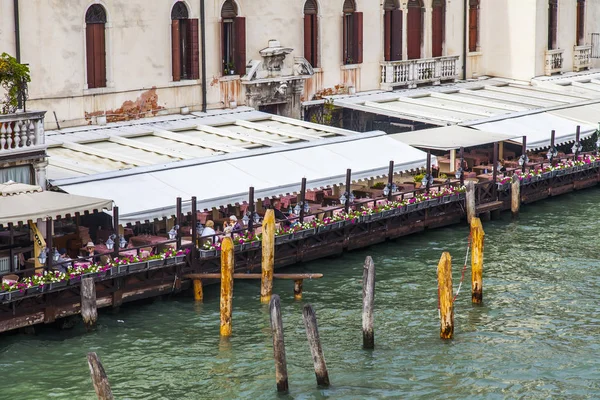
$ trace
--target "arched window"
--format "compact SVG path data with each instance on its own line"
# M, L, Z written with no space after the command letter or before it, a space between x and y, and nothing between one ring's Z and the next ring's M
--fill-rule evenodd
M245 17L238 17L238 11L237 6L233 0L226 0L221 10L222 26L222 53L223 75L245 75L246 71L246 47L245 24Z
M397 61L402 59L402 11L400 8L397 0L386 0L384 4L384 56L386 61Z
M199 79L199 59L198 36L198 19L190 19L188 9L184 2L178 1L173 6L171 13L171 18L172 22L171 26L172 30L171 38L172 42L172 75L173 81L179 81L182 79Z
M407 25L408 59L420 59L421 57L422 31L423 21L423 5L421 0L409 0L408 5Z
M433 0L432 21L432 57L441 57L443 54L443 47L445 39L445 0Z
M576 41L578 46L585 45L585 0L577 0L577 23Z
M549 0L548 19L548 50L552 50L557 48L557 38L558 16L558 0Z
M107 21L107 17L105 9L100 4L94 4L88 8L85 16L86 28L86 52L87 74L87 82L88 88L97 88L106 87L106 64L105 41L105 25Z
M318 67L318 6L316 0L307 0L304 6L304 57L314 68Z
M354 0L345 0L343 7L343 64L357 64L362 63L363 59L363 12L356 12L356 6Z
M479 0L469 0L469 52L475 52L478 50L479 32Z

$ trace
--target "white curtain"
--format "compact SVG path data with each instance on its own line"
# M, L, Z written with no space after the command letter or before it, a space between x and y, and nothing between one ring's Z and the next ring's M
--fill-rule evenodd
M25 166L8 167L10 168L0 169L0 183L4 183L11 180L19 183L28 184L35 184L33 178L32 169L30 165L23 165Z

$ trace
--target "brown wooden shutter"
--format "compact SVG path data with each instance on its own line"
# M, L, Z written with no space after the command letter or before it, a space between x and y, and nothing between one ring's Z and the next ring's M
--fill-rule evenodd
M432 15L432 57L441 57L443 52L443 7L440 3L440 5L434 5Z
M348 32L347 16L345 15L341 18L343 18L343 42L342 51L343 49L342 62L343 64L347 64L348 54L348 40L347 42L348 35L347 30Z
M471 6L469 10L469 52L476 52L477 50L478 24L479 24L478 19L478 11L476 6Z
M246 25L244 17L236 17L234 20L234 56L235 70L236 74L241 76L246 74Z
M180 61L181 57L180 40L180 25L179 20L172 20L171 31L172 29L172 75L173 81L180 81L181 77L181 68Z
M86 29L86 55L87 77L87 82L88 88L95 88L95 84L94 77L95 76L94 69L94 37L93 24L87 24Z
M392 14L390 10L386 10L384 14L384 57L385 61L391 61L392 33Z
M392 13L391 21L391 27L392 25L391 36L392 34L391 41L392 45L391 52L391 61L397 61L402 60L402 45L403 17L403 13L401 9L396 9L390 12Z
M557 42L557 19L558 9L557 0L552 0L549 2L548 35L548 49L551 50L556 48Z
M585 44L584 36L585 28L585 1L581 0L577 0L577 28L576 26L577 31L576 35L577 45L581 46Z
M319 65L318 55L319 43L318 18L317 14L312 14L312 56L311 65L316 69Z
M421 59L421 46L422 24L422 12L420 7L409 7L408 12L407 24L408 48L408 59Z
M199 25L199 19L188 19L187 30L188 47L189 51L187 60L189 65L188 64L188 69L189 79L199 79L199 35L198 31Z
M312 15L304 15L304 58L310 62L313 67L312 60L313 57L312 52L313 48L312 43Z
M355 12L353 13L354 37L354 63L359 64L363 62L363 12Z
M98 88L102 87L106 87L106 66L105 43L105 24L92 24L94 39L94 87Z

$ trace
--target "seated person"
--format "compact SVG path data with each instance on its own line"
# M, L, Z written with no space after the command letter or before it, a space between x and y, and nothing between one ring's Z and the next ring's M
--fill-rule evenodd
M85 259L91 262L97 261L96 260L94 256L97 255L95 251L95 247L94 243L90 241L91 242L88 242L86 246L86 250L88 254L87 257L82 257Z
M241 223L240 223L235 215L231 215L229 218L230 221L229 226L231 226L233 232L236 233L237 233L243 230L244 229Z
M279 200L275 200L272 202L274 213L274 215L276 222L282 222L285 226L289 226L292 224L291 223L288 218L282 210L281 212L281 201Z
M59 250L60 257L58 262L57 263L57 269L62 272L66 272L68 268L72 267L72 263L70 262L66 262L72 260L67 253L67 251L64 247Z
M214 244L216 241L216 236L215 238L216 233L214 229L214 222L211 220L207 220L204 229L202 233L201 238L205 238L201 240L202 244L206 243L210 243Z

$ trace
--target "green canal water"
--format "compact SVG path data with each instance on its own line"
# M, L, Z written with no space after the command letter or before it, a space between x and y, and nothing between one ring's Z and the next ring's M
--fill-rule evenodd
M575 399L600 398L600 268L599 253L600 211L597 188L524 207L519 219L514 223L506 213L501 220L485 223L484 306L472 306L470 298L470 268L455 306L455 340L440 341L437 308L436 266L442 251L449 250L453 257L455 290L458 285L469 233L464 225L429 231L344 255L339 258L315 261L286 270L325 273L323 280L305 281L304 302L293 302L291 281L276 281L273 293L281 294L290 387L290 395L276 395L274 367L267 306L260 305L258 282L242 281L234 285L233 336L228 340L219 339L218 286L206 288L204 304L196 304L186 296L123 307L118 314L101 312L97 333L85 334L81 326L69 331L45 330L36 336L4 335L0 343L1 399L95 399L85 355L92 350L100 355L117 399L365 399L402 398L491 399L516 398L539 399L556 398ZM361 348L361 287L362 265L367 254L373 256L377 270L375 324L376 350L367 352ZM302 306L307 301L315 307L332 387L317 390L302 319Z

